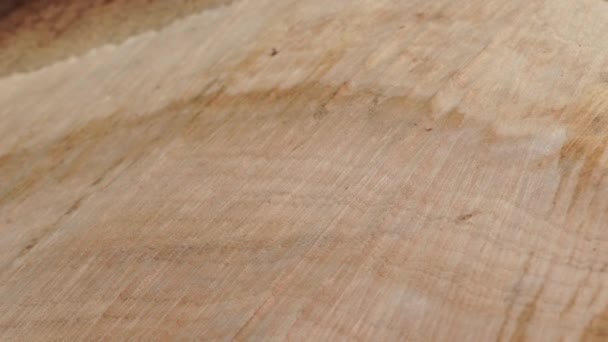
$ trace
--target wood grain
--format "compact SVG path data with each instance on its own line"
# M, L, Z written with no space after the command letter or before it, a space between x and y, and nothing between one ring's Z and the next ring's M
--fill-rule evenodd
M608 3L602 0L326 1L317 0L153 1L109 1L43 0L0 5L0 217L0 340L486 340L607 340L608 332Z

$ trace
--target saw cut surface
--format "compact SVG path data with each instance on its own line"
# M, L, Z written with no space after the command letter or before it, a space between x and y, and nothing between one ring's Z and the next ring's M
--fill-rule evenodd
M219 0L139 1L13 0L0 4L0 340L374 340L379 341L608 340L608 2L600 0L423 1Z

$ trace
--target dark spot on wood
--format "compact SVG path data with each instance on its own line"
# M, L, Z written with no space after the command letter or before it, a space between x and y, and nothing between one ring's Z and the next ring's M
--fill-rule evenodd
M39 240L38 238L33 238L22 248L18 255L18 257L22 257L23 256L33 249L38 244Z
M465 213L467 214L463 214L457 217L457 221L460 222L468 221L470 219L476 214L472 213Z
M434 129L432 128L426 128L425 131L428 132L432 131Z
M70 215L71 214L77 210L80 206L82 201L83 201L83 198L81 198L74 202L73 205L65 212L64 216Z
M445 16L441 11L440 11L433 13L426 13L421 11L416 13L415 16L418 20L427 20L431 21L440 20L446 17Z
M279 52L276 48L272 48L270 55L272 57L276 56Z
M96 179L92 184L91 182L91 186L95 186L101 183L101 182L104 178L105 174L103 175L102 175Z

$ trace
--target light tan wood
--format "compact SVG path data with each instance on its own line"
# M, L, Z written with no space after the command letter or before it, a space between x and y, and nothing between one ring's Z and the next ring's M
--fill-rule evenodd
M0 340L120 340L124 339L281 340L604 340L608 338L608 107L608 2L597 0L424 1L268 0L209 1L143 2L100 2L69 23L61 19L84 2L63 0L5 10L0 67ZM60 21L58 36L48 38L45 27ZM60 12L41 24L29 18Z

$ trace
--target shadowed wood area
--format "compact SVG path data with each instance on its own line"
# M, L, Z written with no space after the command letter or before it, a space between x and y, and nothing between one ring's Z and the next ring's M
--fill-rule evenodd
M608 20L608 2L601 0L421 1L222 0L0 1L0 340L393 340L397 341L576 340L602 341L608 339Z
M234 0L88 0L84 1L70 0L0 0L0 77L15 72L24 72L39 69L50 63L81 54L90 49L107 44L119 44L132 35L151 30L158 30L176 20L204 10L228 4Z

